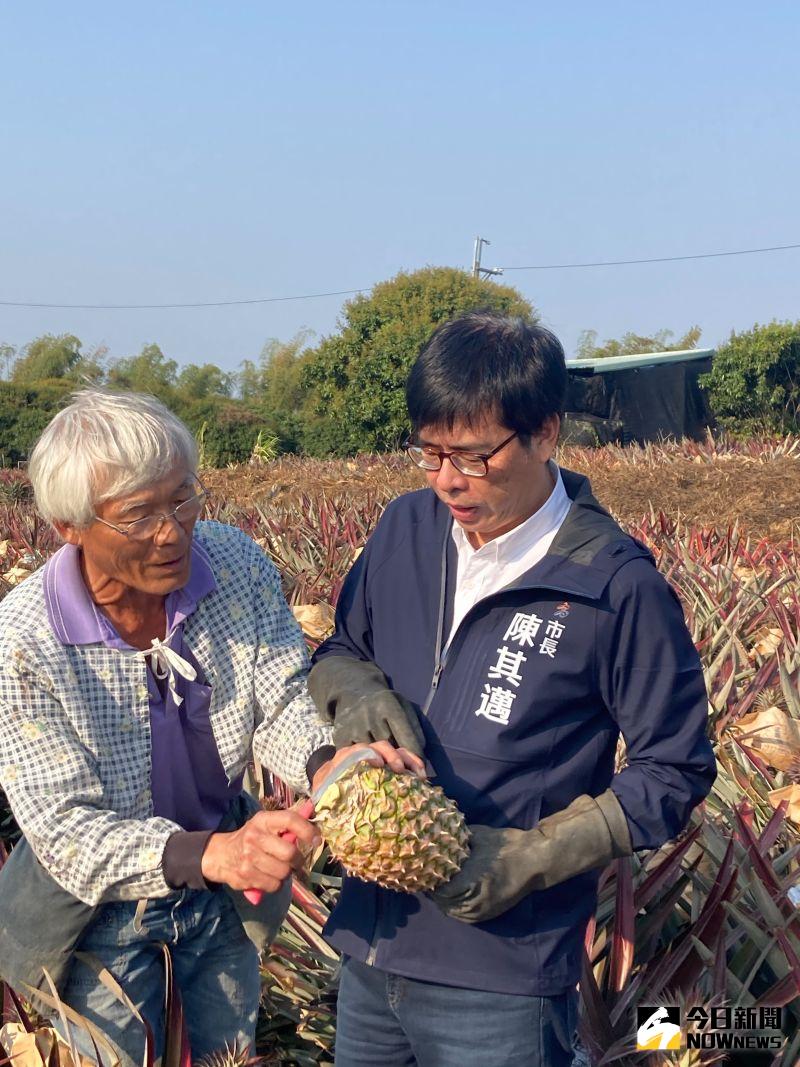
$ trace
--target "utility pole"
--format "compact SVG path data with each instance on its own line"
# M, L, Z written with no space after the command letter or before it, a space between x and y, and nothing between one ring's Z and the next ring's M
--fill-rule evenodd
M503 271L502 268L487 268L481 266L482 245L490 245L490 241L480 236L476 236L475 240L473 257L472 274L476 279L482 276L490 277L491 276L502 275Z

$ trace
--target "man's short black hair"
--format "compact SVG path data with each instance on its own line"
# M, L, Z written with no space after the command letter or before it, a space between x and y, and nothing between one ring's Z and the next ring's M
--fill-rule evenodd
M563 414L568 379L562 345L550 330L523 318L482 311L465 314L437 328L421 351L411 370L406 387L407 406L414 432L426 426L446 427L450 431L457 421L474 427L485 417L493 417L502 425L518 433L523 442L540 430L547 416Z

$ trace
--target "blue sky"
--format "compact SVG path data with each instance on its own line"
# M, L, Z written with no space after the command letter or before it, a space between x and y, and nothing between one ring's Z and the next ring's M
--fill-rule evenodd
M552 4L422 0L321 3L82 3L0 4L0 179L3 204L0 249L0 300L63 303L154 303L248 299L359 288L428 264L469 267L476 232L491 238L483 263L504 266L676 255L800 242L797 57L800 9L793 3ZM800 317L800 250L695 262L582 270L509 272L505 277L528 297L571 352L585 327L604 337L700 324L708 346L757 321ZM112 311L0 309L0 341L19 345L44 332L73 332L88 346L104 343L119 357L154 341L180 363L212 361L228 369L256 355L269 337L287 339L304 326L321 336L335 330L343 298L200 310Z

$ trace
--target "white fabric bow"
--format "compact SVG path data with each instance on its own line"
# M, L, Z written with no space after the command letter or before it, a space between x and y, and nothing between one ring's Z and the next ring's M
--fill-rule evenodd
M169 689L177 706L183 702L183 697L177 692L176 675L180 675L189 681L194 681L197 677L197 672L194 667L168 644L175 631L167 635L166 642L154 638L151 643L151 648L138 653L146 658L150 657L150 663L154 676L158 679L169 679L168 683Z

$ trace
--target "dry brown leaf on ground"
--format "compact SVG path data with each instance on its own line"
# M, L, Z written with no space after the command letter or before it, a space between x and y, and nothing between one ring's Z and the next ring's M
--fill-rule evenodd
M733 574L745 584L753 582L762 578L768 573L768 568L765 566L754 568L741 564L734 564L733 569Z
M752 713L740 718L732 728L740 742L759 756L769 765L781 771L788 771L800 756L800 723L775 705L762 711Z
M2 574L4 581L12 586L18 585L33 572L29 569L18 564Z
M783 800L789 803L786 813L787 818L797 825L800 825L800 785L795 783L777 790L772 791L768 794L770 803L776 810Z
M316 604L309 604L293 605L292 610L294 615L305 635L314 641L323 641L334 629L335 609L328 603L318 603Z
M756 638L748 655L752 660L757 655L766 658L774 654L780 646L783 640L783 631L778 628L766 628L757 634Z
M41 1026L29 1033L21 1024L8 1022L0 1028L0 1046L14 1067L44 1067L53 1062L57 1062L63 1067L75 1067L73 1058L69 1047L64 1041L51 1027ZM90 1057L79 1055L79 1063L77 1067L95 1067L95 1061ZM58 1050L58 1061L52 1060L53 1050L56 1043Z

